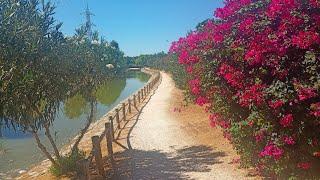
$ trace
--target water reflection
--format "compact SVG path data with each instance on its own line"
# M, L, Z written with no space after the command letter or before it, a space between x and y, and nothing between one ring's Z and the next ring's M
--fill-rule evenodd
M2 127L0 127L1 134L0 138L15 139L27 138L31 138L33 136L29 133L24 132L21 130L14 131L10 129ZM1 148L1 144L0 146Z
M88 104L85 98L79 93L78 93L72 97L67 99L64 103L64 112L66 116L70 119L73 119L78 118L83 114L89 110L88 108Z
M112 79L114 80L107 81L98 87L94 94L96 98L97 101L102 104L107 106L111 104L116 101L116 100L120 95L120 94L126 85L126 80L124 79Z
M127 76L129 77L138 79L142 82L147 82L149 80L150 76L151 75L148 75L139 71L137 72L131 71L130 73L129 71Z
M125 88L126 84L126 79L124 78L122 79L115 79L106 81L97 87L95 91L92 94L95 100L100 103L106 106L108 106L116 101L119 97L123 89ZM90 108L89 107L88 97L84 97L84 95L80 93L78 93L73 96L65 100L64 105L64 114L70 119L74 119L78 118L82 115L88 113Z

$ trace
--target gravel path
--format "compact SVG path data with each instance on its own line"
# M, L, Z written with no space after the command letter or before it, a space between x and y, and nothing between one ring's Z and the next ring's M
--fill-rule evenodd
M181 91L176 88L170 76L166 73L162 73L162 81L158 88L150 99L148 103L142 110L140 114L136 119L129 132L126 144L128 149L115 155L118 160L117 169L111 179L211 179L259 179L254 176L249 176L248 170L237 168L238 164L233 163L237 157L231 146L223 136L221 130L210 128L208 124L208 114L200 107L193 105L183 107L183 95Z

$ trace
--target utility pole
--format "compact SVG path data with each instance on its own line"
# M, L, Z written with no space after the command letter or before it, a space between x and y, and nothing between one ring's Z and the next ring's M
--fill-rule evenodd
M89 10L88 3L87 4L86 9L84 13L82 14L84 14L86 19L85 26L87 34L88 39L91 41L92 39L92 29L93 23L91 21L91 16L95 15Z

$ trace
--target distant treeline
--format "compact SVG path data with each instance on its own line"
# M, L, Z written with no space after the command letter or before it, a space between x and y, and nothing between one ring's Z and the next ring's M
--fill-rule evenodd
M185 87L186 81L186 74L183 66L178 63L177 58L175 55L169 54L162 52L154 54L142 55L134 57L126 57L126 60L129 66L136 66L149 67L165 71L171 74L173 79L178 87L182 89L186 88Z

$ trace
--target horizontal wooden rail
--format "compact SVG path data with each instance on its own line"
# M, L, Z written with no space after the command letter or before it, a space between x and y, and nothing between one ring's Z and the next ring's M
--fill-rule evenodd
M113 110L109 112L108 121L105 125L105 129L100 136L94 136L90 139L92 139L92 149L87 158L79 161L77 163L79 170L79 174L81 177L81 179L90 179L90 173L89 169L92 164L94 158L95 168L101 177L105 177L105 172L102 159L101 147L101 143L105 137L107 144L108 158L111 164L112 168L114 167L115 163L114 164L113 149L112 143L115 139L115 133L121 129L121 123L124 124L126 123L128 114L132 113L132 105L134 108L138 108L139 104L142 103L154 88L159 81L161 77L160 72L156 72L151 70L147 70L153 75L146 84L145 86L140 89L135 93L124 101Z

